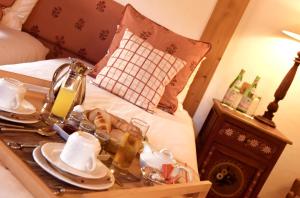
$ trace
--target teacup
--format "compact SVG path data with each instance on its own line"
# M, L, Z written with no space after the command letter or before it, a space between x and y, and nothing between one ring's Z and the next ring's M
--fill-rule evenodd
M82 131L78 131L71 134L68 139L60 155L60 159L69 166L82 171L89 172L95 170L97 162L97 156L101 150L101 146L97 138L90 134Z
M26 90L22 82L19 81L11 78L0 78L0 107L4 108L5 109L18 109L21 105L25 95L26 91Z

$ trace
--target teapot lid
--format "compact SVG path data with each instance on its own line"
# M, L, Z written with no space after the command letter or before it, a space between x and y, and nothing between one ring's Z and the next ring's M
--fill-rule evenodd
M81 62L77 60L73 61L75 60L72 60L70 66L70 70L75 73L81 75L86 75L90 72L90 68L86 66L86 65Z

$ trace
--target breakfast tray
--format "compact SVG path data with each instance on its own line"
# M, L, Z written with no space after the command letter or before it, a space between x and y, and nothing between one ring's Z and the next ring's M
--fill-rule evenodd
M158 185L152 185L150 186L142 180L138 181L133 181L127 182L121 181L121 183L117 182L110 189L102 191L98 191L86 190L69 185L55 178L47 173L34 162L32 155L32 149L28 148L20 149L12 149L6 145L8 141L12 141L20 143L33 144L38 144L42 141L53 142L64 142L58 135L56 135L49 137L44 137L34 133L19 133L15 132L11 133L0 132L0 160L3 165L8 168L15 177L36 197L85 197L89 198L98 197L129 197L133 198L144 197L164 197L181 195L185 195L187 194L193 197L205 197L211 185L210 181L200 181L198 180L192 183L186 184ZM0 70L0 77L9 77L17 79L23 82L44 88L49 88L51 83L49 81ZM45 92L32 91L28 91L25 97L26 99L36 106L38 111L41 109L45 96ZM130 168L132 175L140 176L138 159L136 160ZM66 191L63 193L57 193L58 188L62 187ZM116 181L123 180L116 175Z

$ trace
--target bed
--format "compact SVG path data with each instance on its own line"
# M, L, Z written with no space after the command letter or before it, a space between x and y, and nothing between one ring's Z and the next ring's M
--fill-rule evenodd
M157 149L167 148L174 153L177 159L187 163L190 166L197 172L197 166L194 131L191 118L185 110L178 109L173 115L158 109L152 114L106 91L101 89L90 83L87 83L87 93L84 105L85 109L90 109L98 107L104 108L109 112L123 118L128 121L133 117L136 117L146 121L150 126L148 134L149 142ZM69 61L68 59L52 59L54 60L49 60L18 64L14 65L5 65L0 67L1 70L9 71L47 80L51 80L53 73L58 66ZM17 195L20 197L31 197L30 193L17 181L11 173L1 166L0 169L0 173L5 179L0 181L1 188L0 197L13 197ZM92 78L88 77L89 82ZM3 188L3 186L7 186L7 188Z
M122 15L123 6L113 1L104 1L92 0L84 6L81 6L84 0L79 0L74 4L72 0L67 0L63 1L57 0L50 1L46 0L40 0L24 25L22 30L24 34L28 33L44 44L50 51L47 56L48 59L55 58L72 56L77 57L94 64L105 55L113 36ZM178 159L186 162L197 171L196 151L195 150L193 123L187 112L182 107L180 103L178 110L172 115L157 109L154 114L150 114L131 104L122 100L115 96L88 83L88 100L84 104L86 108L93 108L97 106L105 108L110 112L128 120L132 117L138 117L146 120L151 126L149 134L149 139L157 149L167 147L173 152ZM237 0L229 1L216 1L218 2L203 34L202 38L213 43L215 50L209 54L208 59L198 72L191 88L186 99L179 100L184 101L190 115L194 114L208 84L232 34L243 12L247 5L248 0L243 1ZM31 63L26 63L14 65L5 65L0 67L3 70L12 71L49 80L55 68L66 60L64 59L56 59L52 60L42 61ZM0 191L0 197L31 197L30 193L16 179L9 171L0 165L0 174L1 178L6 178L0 181L1 189L6 189ZM86 21L71 13L81 13L82 16L86 16L90 19L99 21L96 25L90 28L88 32L80 30L85 26ZM97 3L96 10L105 15L99 17L91 14L90 10L95 8L94 3ZM63 20L56 20L61 14L62 8L68 13ZM18 63L10 57L10 62L1 63L6 64ZM17 62L26 62L38 60L39 59L19 61ZM231 4L237 5L235 9L231 9ZM122 104L131 108L121 108ZM65 20L75 22L73 23L65 23ZM103 12L103 9L108 9L110 12ZM97 43L92 38L98 38ZM168 125L168 130L165 130L165 125ZM224 20L228 21L224 23L219 22ZM56 29L50 27L60 27ZM71 38L66 37L71 34ZM237 12L240 16L236 17ZM48 72L46 76L44 72Z

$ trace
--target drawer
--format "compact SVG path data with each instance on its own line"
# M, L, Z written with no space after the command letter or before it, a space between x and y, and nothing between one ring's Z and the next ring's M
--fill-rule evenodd
M263 174L266 169L264 165L250 158L248 158L237 152L215 143L210 148L204 160L201 164L199 162L199 172L201 180L209 180L213 183L210 191L207 197L210 198L220 198L225 197L234 198L241 197L245 198L252 197L256 197L257 190L256 192L257 185L260 181Z
M220 142L220 143L239 151L257 155L264 159L266 159L264 158L270 159L275 155L277 151L277 144L268 139L260 137L254 133L252 133L242 128L232 124L228 122L224 122L218 130L216 136L215 141Z

